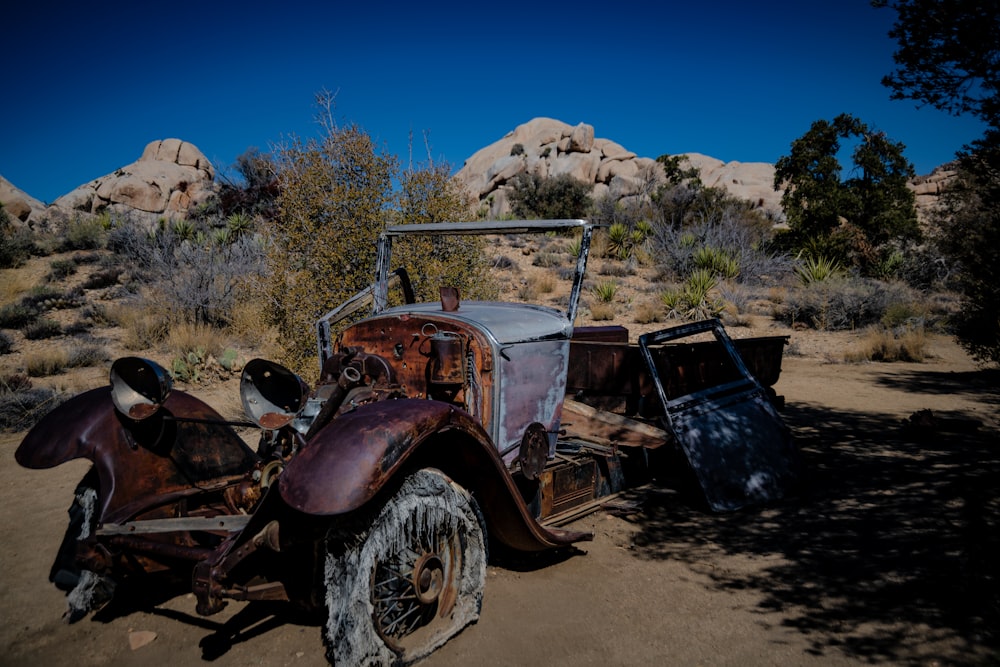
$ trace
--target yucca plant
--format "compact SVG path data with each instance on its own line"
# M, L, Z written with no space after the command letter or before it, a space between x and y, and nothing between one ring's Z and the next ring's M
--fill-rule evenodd
M591 288L592 293L601 303L609 303L613 301L618 289L618 283L614 281L610 280L608 281L604 281Z
M664 306L666 313L666 317L670 319L680 319L683 317L684 303L684 296L683 292L677 289L670 289L660 293L660 299Z
M624 223L616 222L609 227L607 235L608 241L607 251L609 255L623 260L628 258L631 254L632 238L629 229Z
M703 246L694 251L692 258L695 268L709 270L715 275L727 280L734 280L739 274L739 261L728 252L721 249L709 246Z
M579 257L582 247L582 241L579 237L570 242L567 248L567 252L573 257L575 258Z
M226 228L230 234L234 239L249 233L253 227L253 218L245 213L238 212L230 215L226 220Z
M795 271L800 281L804 285L808 285L829 280L841 274L843 270L839 262L821 255L817 256L809 256L800 264L795 267Z
M704 319L717 316L722 312L724 305L723 301L711 297L710 292L717 286L717 278L709 269L696 269L689 276L685 282L683 292L683 297L685 308L684 319L695 320Z

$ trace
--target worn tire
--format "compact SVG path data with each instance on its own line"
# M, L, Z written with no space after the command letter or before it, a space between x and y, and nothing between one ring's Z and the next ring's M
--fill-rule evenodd
M102 606L111 599L115 586L114 581L108 577L79 567L76 563L76 542L89 538L97 524L97 477L91 473L84 477L74 492L74 499L68 511L69 523L49 576L50 581L67 594L67 609L64 617L71 623L81 619L89 612Z
M327 541L327 555L324 574L328 619L324 632L328 660L335 665L406 665L427 655L479 618L485 579L487 552L481 515L472 496L438 470L422 469L408 476L395 493L371 514L367 526L331 531Z

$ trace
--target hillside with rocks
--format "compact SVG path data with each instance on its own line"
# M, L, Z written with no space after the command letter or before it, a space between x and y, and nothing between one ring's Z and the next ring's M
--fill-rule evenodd
M642 157L609 139L595 138L595 127L584 123L574 126L549 118L537 118L516 128L502 138L477 152L467 160L456 175L478 199L491 217L503 217L511 212L510 196L513 180L523 173L535 174L543 178L567 174L575 179L593 185L593 199L609 196L618 201L647 197L665 182L662 166L652 157ZM781 192L773 189L774 166L766 163L725 162L705 155L691 153L686 155L685 165L699 168L704 184L723 188L735 196L752 201L776 218L782 217L780 204Z
M82 185L58 198L48 206L21 190L0 176L0 200L12 217L38 227L45 227L79 214L96 214L106 210L128 210L155 220L160 217L185 217L190 209L208 200L215 192L215 170L211 163L197 147L179 139L165 139L150 142L136 161Z
M647 197L665 180L662 167L653 156L640 156L612 140L595 136L595 127L585 123L574 125L550 118L533 118L469 157L455 175L480 203L480 212L494 219L510 215L512 183L520 174L533 174L545 178L566 174L592 186L592 198L611 197L619 202ZM79 214L94 214L106 210L127 210L152 220L162 217L184 218L192 208L207 201L216 190L215 168L197 147L178 138L151 141L136 161L79 186L47 205L0 176L0 200L12 218L42 229L61 223ZM774 165L762 162L728 162L698 153L685 153L683 165L697 168L705 185L722 188L733 195L751 201L772 219L782 220L781 191L773 189ZM946 165L911 181L921 215L933 208L942 187L952 174Z

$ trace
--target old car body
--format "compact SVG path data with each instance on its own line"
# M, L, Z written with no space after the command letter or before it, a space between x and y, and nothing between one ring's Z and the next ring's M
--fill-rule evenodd
M731 510L780 498L795 484L795 450L772 402L784 338L734 344L717 321L642 338L637 346L622 327L574 328L594 226L583 220L406 225L390 227L380 236L374 283L317 322L320 378L313 389L280 365L259 358L245 364L240 391L246 415L261 433L256 452L246 446L234 429L248 424L229 422L191 394L172 390L167 372L150 360L127 356L112 365L110 387L91 390L57 408L30 431L15 454L21 466L47 468L77 457L93 461L70 510L70 525L50 578L69 593L71 616L80 617L138 574L163 571L190 576L199 614L215 614L230 600L283 600L328 614L323 634L331 662L385 664L415 662L479 617L488 542L525 552L559 549L592 536L558 527L629 486L647 482L662 450L684 451L712 509ZM565 307L462 300L457 290L443 285L440 300L415 304L405 269L391 270L393 243L402 236L576 234L581 242ZM680 344L674 339L712 333L715 341ZM390 306L390 285L401 282L403 302Z

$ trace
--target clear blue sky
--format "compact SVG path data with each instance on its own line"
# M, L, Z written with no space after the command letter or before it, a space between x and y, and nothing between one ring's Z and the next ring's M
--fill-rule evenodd
M314 95L323 88L337 92L336 119L359 124L387 151L407 161L410 133L415 134L414 158L425 161L422 135L428 132L432 158L458 169L473 153L536 116L594 125L596 137L610 139L643 157L696 151L724 160L775 162L814 121L849 112L906 145L906 154L921 175L952 158L958 148L982 134L982 125L906 101L892 101L879 79L891 70L895 43L886 36L896 13L871 8L867 0L805 0L686 2L481 2L458 3L357 1L153 3L111 0L99 3L17 0L4 9L4 98L0 110L0 175L45 203L137 159L148 141L174 137L193 143L223 172L250 146L265 150L284 137L316 134Z

